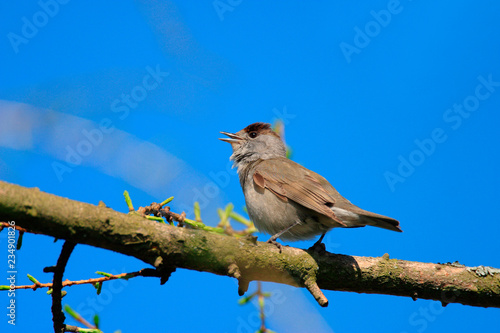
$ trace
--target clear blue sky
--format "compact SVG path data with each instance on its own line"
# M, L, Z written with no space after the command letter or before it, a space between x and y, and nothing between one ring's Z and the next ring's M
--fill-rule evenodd
M216 209L232 201L240 213L245 202L235 172L229 169L230 145L217 140L220 131L236 131L255 121L271 122L280 116L286 124L286 141L293 149L293 160L325 176L341 193L358 206L399 219L404 234L371 228L331 231L325 239L328 251L361 256L380 256L387 252L393 258L427 262L453 262L500 267L498 192L500 77L500 2L490 1L399 1L316 2L186 1L65 1L2 2L0 16L0 179L95 205L101 200L117 211L128 211L121 193L128 189L136 207L173 196L172 209L192 214L192 203L199 200L206 224L216 224ZM120 329L124 332L254 332L258 327L255 306L239 306L235 279L179 269L163 287L157 279L137 278L126 283L105 283L102 296L96 296L92 286L71 287L63 300L88 318L98 312L105 333ZM388 332L499 331L499 309L485 309L452 304L443 309L438 302L387 296L326 291L331 306L321 309L305 290L267 283L263 288L276 296L268 304L268 327L278 332ZM79 244L70 259L65 278L78 279L94 277L97 270L115 273L134 271L147 266L135 259ZM62 243L45 236L26 235L22 250L17 253L18 283L27 284L27 272L47 283L53 276L42 272L43 267L55 264ZM51 330L50 297L43 291L18 291L17 329L8 326L5 314L1 314L0 331L25 332L32 329ZM2 268L6 272L6 232L0 233ZM4 313L8 298L2 293L0 300ZM313 242L300 242L289 245L306 248Z

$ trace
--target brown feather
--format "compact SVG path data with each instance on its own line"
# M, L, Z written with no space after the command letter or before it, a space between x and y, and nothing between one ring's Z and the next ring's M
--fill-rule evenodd
M280 158L280 167L278 171L272 166L274 159L261 161L256 168L253 178L256 185L269 190L280 198L284 197L295 202L320 214L325 215L343 226L347 226L335 214L330 208L335 204L336 199L330 195L320 182L317 181L314 176L311 176L312 171L306 169L292 161L285 158ZM294 165L300 166L302 172L297 172Z
M389 217L364 210L353 204L345 198L322 176L284 157L261 161L255 168L254 180L255 184L263 189L267 189L284 201L288 199L332 219L343 226L347 225L330 209L334 206L357 214L361 217L363 224L376 226L395 231L402 232L398 221ZM279 165L278 169L274 166ZM279 163L275 162L279 159Z

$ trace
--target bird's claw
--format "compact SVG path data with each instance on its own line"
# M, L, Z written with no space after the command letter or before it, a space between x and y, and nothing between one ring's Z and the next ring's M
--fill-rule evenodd
M308 250L308 251L312 251L317 253L319 254L324 253L326 252L326 248L325 244L320 241L322 240L319 240L311 246Z
M273 245L274 245L279 249L279 253L282 253L282 248L283 246L275 240L271 239L270 239L266 242Z

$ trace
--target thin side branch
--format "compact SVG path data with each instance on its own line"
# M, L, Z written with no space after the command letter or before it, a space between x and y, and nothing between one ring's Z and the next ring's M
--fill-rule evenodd
M52 294L52 303L53 325L55 333L63 333L65 328L65 316L62 310L61 300L62 298L62 280L66 265L73 250L76 245L74 242L67 240L63 245L61 252L54 270Z
M44 234L78 243L86 244L133 256L158 268L163 267L169 270L176 267L208 272L237 278L239 282L239 293L245 292L250 281L268 281L304 287L311 291L320 304L326 302L317 290L336 290L393 295L436 300L444 304L453 303L486 307L500 307L500 276L495 269L473 268L457 265L424 263L392 259L387 255L376 258L312 252L286 246L280 254L274 245L255 241L252 237L235 237L198 230L175 227L136 216L119 213L111 209L79 202L0 181L0 220L6 221L13 220L28 232Z
M81 280L74 281L66 280L62 282L62 288L77 285L90 284L94 285L97 283L119 279L128 279L134 277L140 276L147 277L160 277L160 274L154 269L147 268L139 271L132 272L128 273L124 273L113 275L105 276L98 278L93 278ZM36 283L31 285L23 285L15 286L11 289L30 289L35 290L39 288L53 288L53 283Z

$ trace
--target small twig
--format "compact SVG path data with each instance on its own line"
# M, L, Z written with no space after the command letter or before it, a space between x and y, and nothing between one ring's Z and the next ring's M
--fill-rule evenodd
M319 287L317 283L315 278L310 278L306 279L304 284L305 284L306 289L311 293L321 307L326 307L328 306L328 300L324 295L322 291Z
M170 211L170 207L166 206L162 209L162 205L154 202L148 206L144 207L140 207L137 211L139 214L146 217L151 214L158 217L164 217L172 226L174 221L178 223L179 228L184 224L188 225L194 228L213 232L221 234L225 233L224 229L217 227L211 227L204 224L200 222L186 218L185 211L180 214Z
M194 204L194 210L195 220L198 222L202 222L201 216L201 212L199 203L197 200Z
M9 228L7 227L13 228L19 231L19 232L23 232L36 233L36 232L29 231L24 228L21 227L17 225L17 224L13 226L11 225L7 222L0 222L0 231L4 229L2 228Z
M126 279L138 276L149 277L160 277L160 274L154 269L146 268L139 271L128 273L123 273L115 275L111 275L98 278L93 278L84 280L74 281L67 280L62 283L62 287L77 285L88 284L94 284L112 280L125 278ZM13 286L13 289L31 289L35 290L39 288L53 288L53 283L36 283L32 285L25 285ZM9 290L10 286L3 286L9 288L0 288L0 290ZM49 271L48 269L44 271Z
M267 330L265 323L264 303L264 299L265 299L264 295L262 292L261 283L259 280L257 284L258 285L257 289L258 301L260 311L260 315L261 323L260 332L266 332Z
M229 216L232 211L234 207L234 205L230 203L229 203L224 210L223 210L219 208L217 211L220 218L220 221L217 226L223 228L227 228L229 225L230 227L229 220Z
M86 320L78 313L72 309L69 305L65 305L64 309L71 317L85 326L91 329L96 329L97 327L93 325ZM67 330L67 325L65 330L66 332Z
M123 194L125 198L125 200L129 210L129 212L133 212L134 210L134 208L129 194L128 191L125 190Z
M66 325L65 328L65 332L69 332L84 333L94 333L103 332L98 329L94 329L90 328L91 329L86 329L75 326L70 325Z
M165 205L170 202L174 199L173 195L172 197L170 197L165 200L161 203L160 204L161 207L165 206Z
M183 211L180 215L180 219L178 223L178 227L183 227L186 217L186 213Z
M32 286L34 286L33 290L37 290L36 289L41 287L41 283L35 278L32 275L28 274L27 275L28 279L34 283L34 285Z
M62 311L61 301L62 295L62 280L66 265L72 252L76 245L77 244L70 241L66 241L63 245L60 255L57 262L54 272L52 292L52 308L54 333L59 333L64 332L65 325L64 323L65 319L65 315Z
M242 305L249 303L256 296L259 308L259 316L261 320L261 324L259 330L255 333L276 333L266 327L265 318L265 298L271 296L271 294L266 292L262 292L262 286L260 280L257 283L257 290L251 294L242 298L237 302Z
M127 191L124 192L125 199L129 208L129 214L138 214L150 220L155 220L161 222L163 217L170 225L174 226L174 222L177 222L177 227L184 227L184 225L194 228L221 234L226 234L238 237L241 236L246 236L258 231L252 222L238 214L233 212L234 205L230 203L226 206L225 210L219 209L218 212L221 219L219 223L216 227L207 226L202 222L201 217L199 203L197 202L194 203L194 210L195 220L187 219L184 211L180 214L171 211L169 206L164 206L175 198L173 197L168 198L161 203L152 202L149 206L141 207L136 211L133 208L130 197ZM247 228L239 231L235 231L230 224L229 219L232 219L245 225Z
M20 250L22 246L24 231L19 231L19 234L17 242L16 250Z

